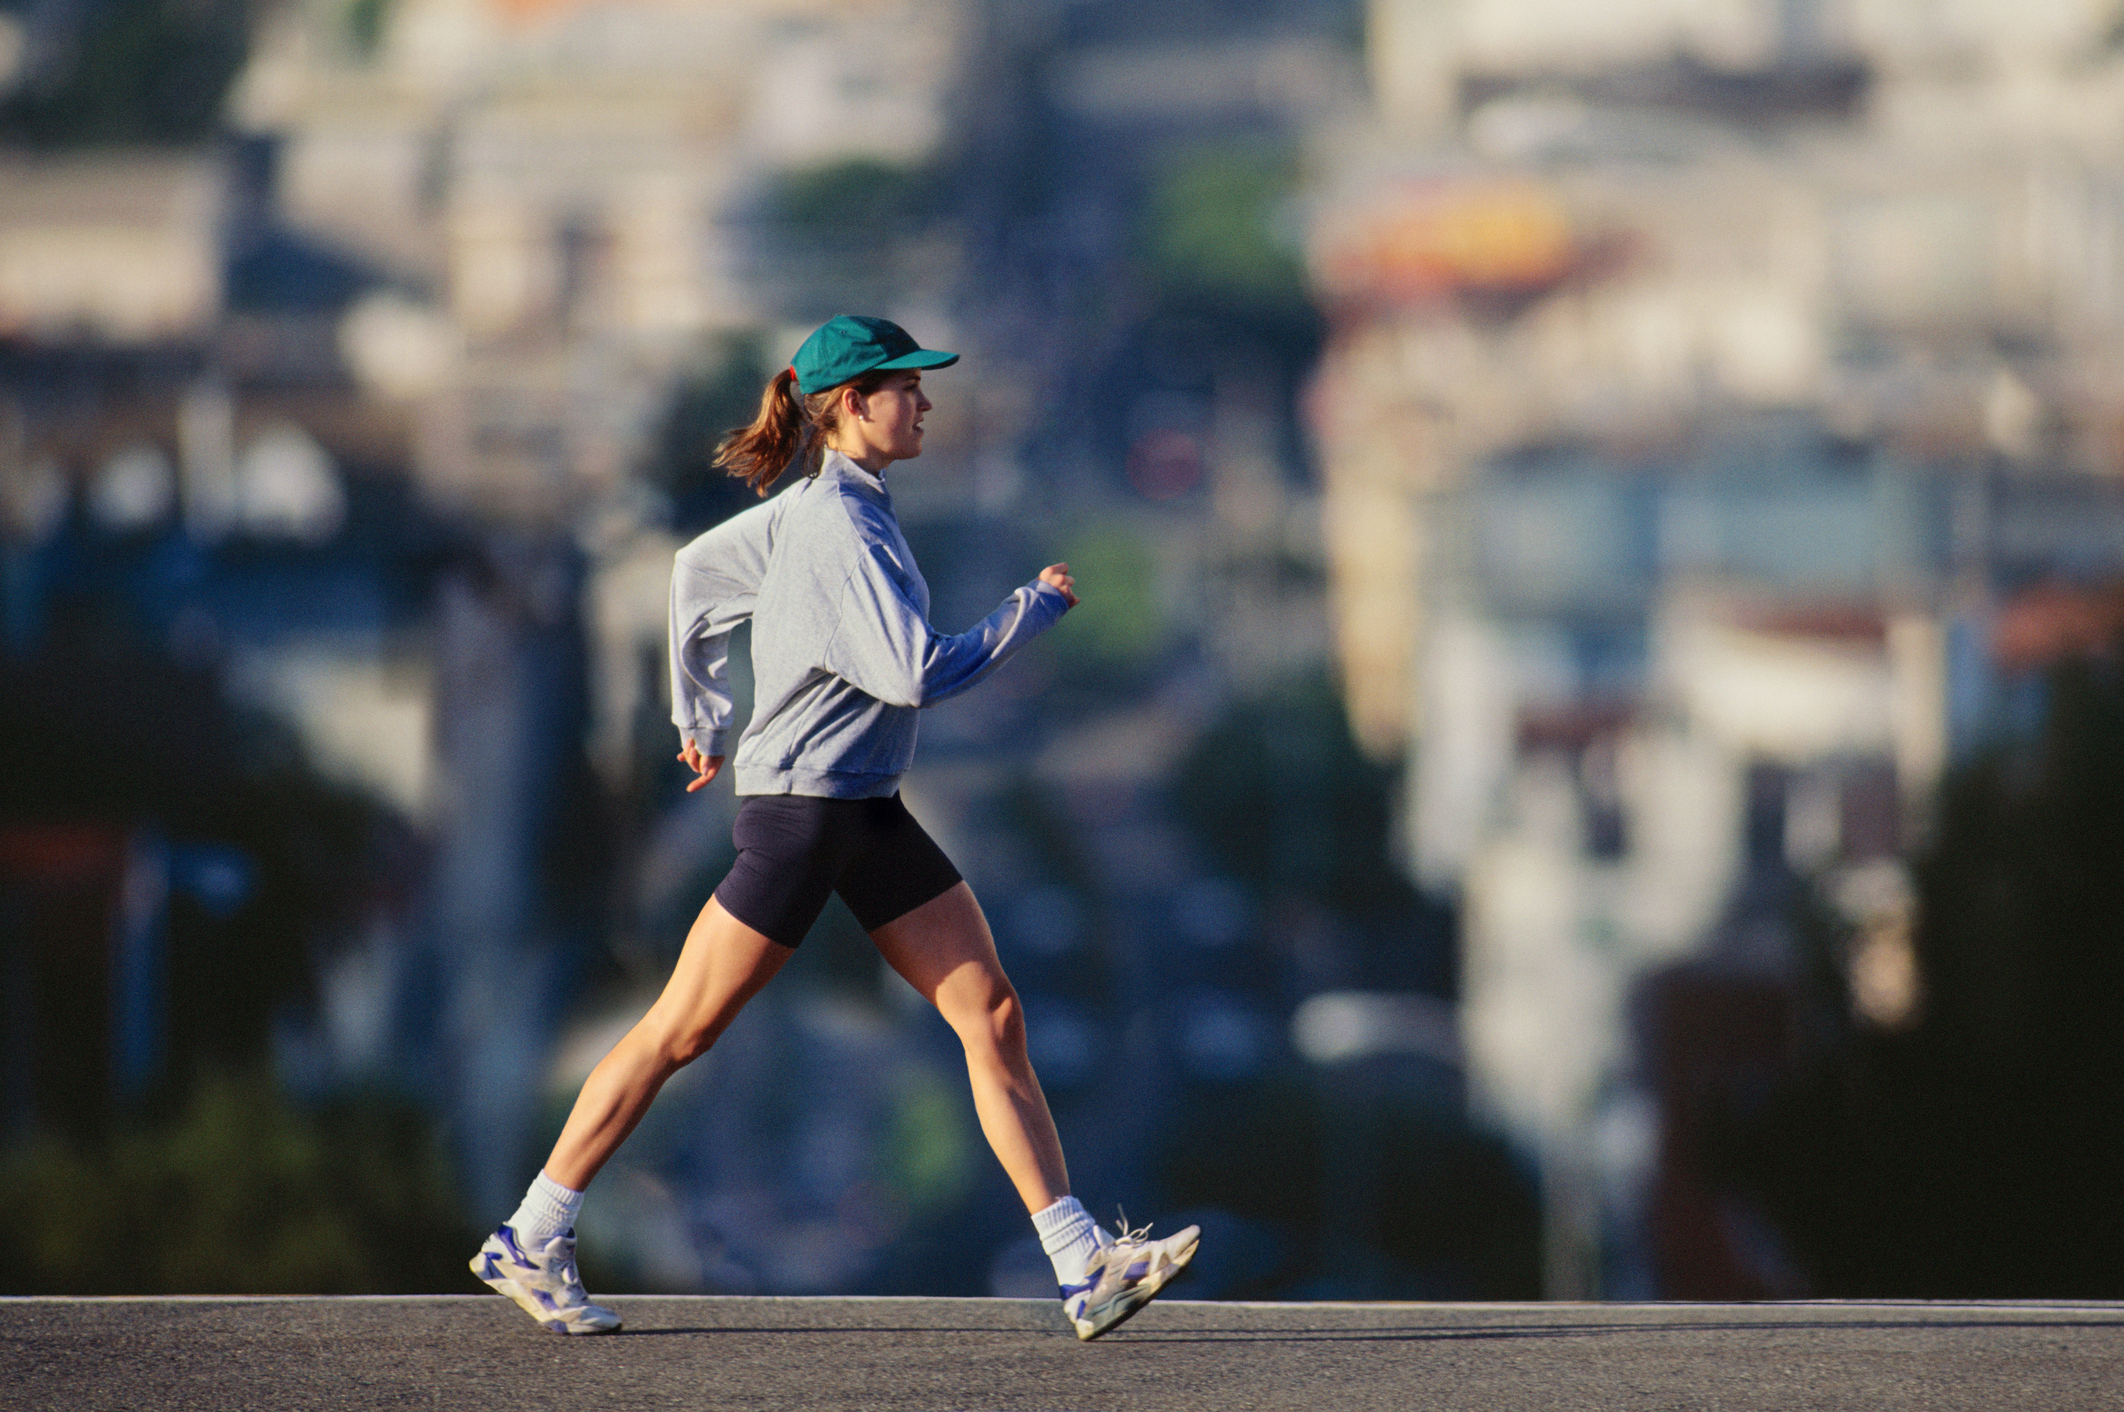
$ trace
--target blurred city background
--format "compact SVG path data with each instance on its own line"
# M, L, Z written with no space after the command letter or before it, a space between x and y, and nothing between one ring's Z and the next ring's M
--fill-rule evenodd
M1086 602L982 689L929 712L907 796L983 897L1084 1197L1098 1213L1205 1225L1194 1297L1461 1299L2124 1295L2124 91L2124 6L2095 0L0 0L0 1180L15 1216L1 1292L460 1291L477 1235L514 1206L590 1066L651 998L730 853L728 784L686 795L663 683L671 551L747 501L707 460L808 328L837 311L880 312L965 361L933 377L928 454L893 473L896 503L951 631L1057 558L1075 566ZM835 904L787 972L664 1098L593 1189L581 1225L592 1290L1051 1294L1051 1274L975 1126L954 1041Z

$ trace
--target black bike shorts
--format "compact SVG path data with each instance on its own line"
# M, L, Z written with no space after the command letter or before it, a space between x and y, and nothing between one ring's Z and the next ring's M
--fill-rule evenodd
M934 899L961 881L961 875L895 794L888 798L842 799L795 795L758 795L744 798L731 831L738 858L713 895L730 915L782 945L796 948L822 911L829 893L838 892L864 929L871 932Z

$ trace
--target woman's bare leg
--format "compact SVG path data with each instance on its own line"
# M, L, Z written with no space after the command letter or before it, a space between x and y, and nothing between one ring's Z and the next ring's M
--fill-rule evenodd
M968 884L962 883L870 934L887 962L942 1013L964 1045L976 1110L985 1137L1030 1212L1041 1212L1070 1192L1061 1144L1045 1099L1027 1056L1024 1022L1019 1000L1000 964L989 927Z
M544 1169L547 1176L566 1187L582 1191L639 1122L666 1080L710 1047L749 1000L777 973L794 952L738 921L711 896L693 925L670 979L651 1009L598 1064L586 1081Z

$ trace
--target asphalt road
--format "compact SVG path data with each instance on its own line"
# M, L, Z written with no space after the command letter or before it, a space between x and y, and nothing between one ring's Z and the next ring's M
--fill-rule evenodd
M1047 1304L1011 1300L615 1298L628 1323L622 1335L571 1339L544 1334L498 1295L373 1299L0 1299L0 1407L31 1409L561 1408L964 1409L1562 1409L2063 1409L2124 1408L2124 1304L1448 1305L1247 1305L1162 1301L1104 1340L1080 1345Z

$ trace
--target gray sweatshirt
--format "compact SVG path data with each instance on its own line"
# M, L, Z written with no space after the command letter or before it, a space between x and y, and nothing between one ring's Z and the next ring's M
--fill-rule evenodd
M791 794L844 798L889 797L913 759L918 708L964 692L1059 618L1069 605L1059 589L1036 581L1016 590L992 615L962 634L943 635L928 624L929 592L897 523L883 479L828 450L819 474L720 524L677 551L672 583L670 629L674 724L707 755L724 755L733 706L726 675L729 635L738 622L753 618L754 713L737 746L734 770L738 795Z

